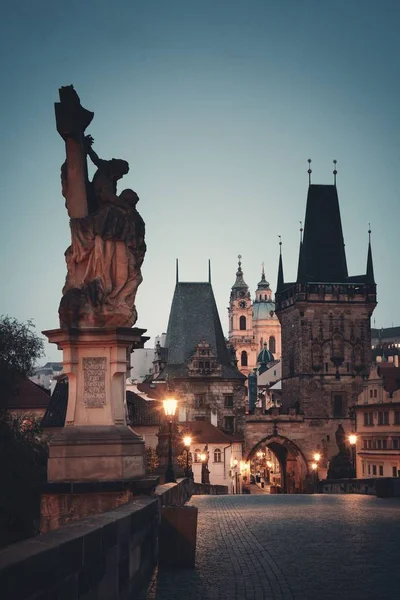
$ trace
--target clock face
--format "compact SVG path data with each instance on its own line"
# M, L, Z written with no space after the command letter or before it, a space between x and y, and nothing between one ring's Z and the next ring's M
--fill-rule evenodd
M242 300L242 301L239 302L239 308L243 309L246 308L246 302Z

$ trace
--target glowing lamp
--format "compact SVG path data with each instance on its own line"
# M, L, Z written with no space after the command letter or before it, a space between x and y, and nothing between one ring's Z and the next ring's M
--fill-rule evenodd
M175 414L177 406L178 403L176 399L170 398L168 398L163 400L163 405L166 416L173 417Z

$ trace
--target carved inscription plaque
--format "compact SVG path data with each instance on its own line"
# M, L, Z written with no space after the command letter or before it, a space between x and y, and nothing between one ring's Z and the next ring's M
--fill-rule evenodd
M83 360L84 386L84 404L86 407L93 408L103 407L106 403L105 375L106 373L106 357L84 357Z

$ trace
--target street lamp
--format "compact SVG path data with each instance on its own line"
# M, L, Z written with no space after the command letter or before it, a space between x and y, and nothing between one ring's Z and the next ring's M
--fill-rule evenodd
M321 454L317 452L317 453L314 454L314 460L317 464L321 458Z
M358 439L356 434L350 434L348 437L349 442L351 446L352 456L353 476L354 477L356 477L356 447L357 439Z
M165 483L175 482L175 477L172 458L172 428L173 418L175 414L177 406L177 400L173 398L168 398L163 400L163 405L165 413L168 419L169 425L169 434L168 457L168 462L165 474Z
M208 460L209 458L208 447L207 444L205 448L203 449L206 451L200 454L200 459L202 463L201 478L202 485L203 484L210 484L209 472L208 467Z
M184 444L186 448L187 455L186 460L186 467L185 476L188 478L192 478L193 474L191 470L189 472L189 456L192 439L190 436L185 436L183 439Z

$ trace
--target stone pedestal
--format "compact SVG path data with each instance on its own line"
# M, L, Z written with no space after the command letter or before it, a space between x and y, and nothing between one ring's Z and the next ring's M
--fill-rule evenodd
M145 476L145 452L143 439L127 426L125 388L127 362L132 349L141 347L148 338L142 337L145 330L134 328L85 328L83 329L57 329L43 332L51 342L56 344L63 352L64 374L68 376L69 386L68 405L65 426L51 441L49 447L48 482L56 482L120 481Z

